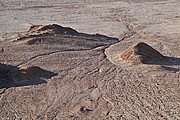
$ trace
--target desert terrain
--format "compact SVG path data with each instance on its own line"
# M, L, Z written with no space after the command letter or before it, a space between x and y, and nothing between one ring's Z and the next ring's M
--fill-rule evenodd
M180 6L180 0L58 0L1 0L0 3L0 120L179 120L180 118Z

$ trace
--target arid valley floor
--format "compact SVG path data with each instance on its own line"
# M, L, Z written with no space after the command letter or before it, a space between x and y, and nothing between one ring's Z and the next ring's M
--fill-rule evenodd
M80 0L1 0L0 3L0 120L180 120L180 6L180 0Z

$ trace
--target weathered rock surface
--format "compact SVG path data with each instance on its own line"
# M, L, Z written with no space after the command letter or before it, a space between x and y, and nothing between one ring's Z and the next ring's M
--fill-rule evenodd
M56 0L48 1L40 0L36 1L28 0L20 0L8 1L2 0L0 3L0 17L1 15L0 37L0 120L99 120L163 120L179 120L179 82L180 78L179 25L179 0L169 0L165 1L155 0L152 1L148 0L132 0L114 1L104 0L90 1L74 0L66 1L64 0L60 2ZM156 50L155 55L160 56L157 51L167 58L163 61L143 64L133 64L120 59L120 54L127 50L132 45L143 41ZM152 53L142 49L148 55L148 59L152 60L154 55L154 49ZM71 28L61 26L70 26ZM136 48L132 47L132 51ZM31 25L32 27L28 30Z

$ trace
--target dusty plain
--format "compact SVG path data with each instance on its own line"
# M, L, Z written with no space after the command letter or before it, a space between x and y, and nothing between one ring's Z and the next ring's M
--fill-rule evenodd
M1 0L0 3L0 120L179 120L180 118L180 0L58 0ZM165 61L158 60L152 63L138 64L132 64L131 61L125 61L120 58L120 54L130 46L138 42L142 42L147 44L165 56ZM47 25L45 26L35 26L37 25Z

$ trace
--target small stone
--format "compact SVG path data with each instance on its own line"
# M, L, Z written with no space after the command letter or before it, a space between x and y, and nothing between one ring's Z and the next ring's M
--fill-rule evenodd
M101 95L101 93L99 89L97 88L95 88L91 93L91 97L95 100L97 100Z
M84 113L91 111L94 111L86 108L87 107L82 106L80 109L81 112Z

